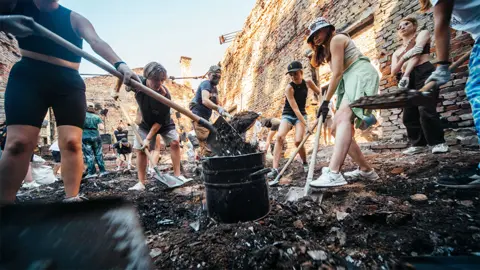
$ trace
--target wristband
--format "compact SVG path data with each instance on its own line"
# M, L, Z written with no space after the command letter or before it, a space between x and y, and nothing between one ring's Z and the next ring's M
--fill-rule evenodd
M125 64L126 66L126 63L122 61L118 61L120 62L116 62L114 65L115 69L118 70L118 68L121 64Z
M452 63L449 61L439 61L435 64L440 65L449 65Z

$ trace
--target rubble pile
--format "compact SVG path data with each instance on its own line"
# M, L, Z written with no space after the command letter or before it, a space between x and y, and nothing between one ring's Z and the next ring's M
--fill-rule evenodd
M303 187L306 176L301 165L294 163L287 173L290 180L270 190L272 208L269 215L261 220L236 224L221 224L206 216L204 190L199 178L173 191L166 191L163 186L154 180L150 181L144 194L126 191L136 180L136 174L113 174L104 179L82 183L81 192L90 198L118 196L128 199L136 204L155 266L159 269L311 269L341 267L348 269L360 268L367 269L391 269L401 263L403 257L428 256L466 255L480 251L480 203L478 191L442 188L434 183L436 177L470 171L478 161L478 152L453 149L450 153L441 155L423 154L416 156L404 156L397 152L366 154L381 177L377 182L355 182L344 187L325 190L321 205L314 198L306 197L294 202L286 202L286 194L291 186ZM18 198L22 201L47 201L60 200L64 194L61 181L26 191ZM315 169L315 178L319 175L321 168L327 164L327 158L320 153L318 164ZM344 170L354 169L353 163L347 159Z

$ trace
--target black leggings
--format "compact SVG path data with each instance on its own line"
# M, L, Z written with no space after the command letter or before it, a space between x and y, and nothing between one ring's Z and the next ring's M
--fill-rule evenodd
M427 144L432 146L445 142L444 137L444 133L442 124L436 109L436 103L425 106L410 106L404 108L403 117L403 122L406 127L409 140L412 146L426 146ZM432 63L426 62L414 68L410 75L410 83L409 88L418 90L424 86L426 80L435 69ZM432 90L435 99L438 99L438 88Z
M56 120L57 126L66 125L75 126L83 128L86 113L86 107L85 84L78 71L68 68L55 65L25 57L14 65L10 73L5 94L5 112L7 125L27 125L40 128L45 117L49 107L52 107Z

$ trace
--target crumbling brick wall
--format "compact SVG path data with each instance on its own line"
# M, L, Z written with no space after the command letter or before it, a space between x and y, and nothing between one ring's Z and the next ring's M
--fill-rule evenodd
M336 26L337 30L349 33L362 52L367 55L382 75L379 92L383 93L396 90L397 81L390 73L391 56L401 42L395 32L400 18L413 15L419 20L420 26L433 32L432 14L420 14L418 1L364 0L353 1L345 0L259 0L248 17L242 30L226 52L222 64L224 70L221 85L221 98L227 108L237 106L238 110L246 110L261 111L266 116L280 117L284 102L284 90L290 79L285 75L287 64L294 60L300 60L306 67L304 71L305 78L315 77L320 85L328 83L330 72L328 64L313 71L304 55L307 48L305 31L312 20L318 16L324 16ZM455 75L456 80L441 89L441 97L447 99L439 104L438 111L449 121L462 126L472 125L472 120L467 118L470 110L463 91L468 74L465 65ZM381 138L389 138L404 139L405 130L401 122L402 109L381 111L378 115L380 125L377 134ZM453 34L452 55L456 60L472 44L472 40L462 33ZM306 106L308 114L312 116L318 102L310 95ZM287 140L292 143L294 137L290 136ZM432 45L432 52L436 49Z
M87 100L99 104L103 108L108 108L108 113L106 119L102 117L105 121L106 131L112 134L122 119L124 124L128 123L121 111L117 108L116 103L111 96L111 90L115 87L117 80L115 76L107 75L87 78L85 78L85 81L87 89ZM184 107L188 108L188 104L193 96L193 92L191 88L171 81L167 81L166 86L169 90L172 96L172 100ZM124 90L124 86L122 86L120 93L120 100L122 105L128 112L132 120L135 120L135 114L138 106L134 97L133 93L129 93ZM177 118L173 110L172 111L172 118L177 124L177 130L180 130L180 126L183 126L186 131L189 131L191 127L191 121L184 116ZM143 74L143 68L137 68L133 70L138 74Z
M12 35L8 34L8 35L3 32L0 32L0 122L3 122L5 120L4 105L4 93L6 86L9 72L14 63L20 59L20 53L18 48L18 44L16 40Z

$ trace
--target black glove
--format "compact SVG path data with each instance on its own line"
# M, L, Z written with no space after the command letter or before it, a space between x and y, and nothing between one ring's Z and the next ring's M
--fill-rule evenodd
M320 118L320 115L323 116L323 121L321 122L325 122L329 111L329 105L330 101L323 101L323 102L319 109L317 114L317 118Z

